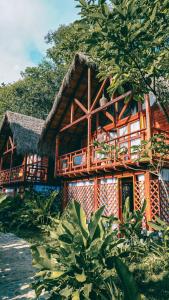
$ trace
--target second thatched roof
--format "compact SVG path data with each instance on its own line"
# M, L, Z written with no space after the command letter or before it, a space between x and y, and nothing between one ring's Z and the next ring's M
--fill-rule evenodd
M2 151L8 138L8 136L12 134L14 141L16 145L17 153L22 154L29 154L38 153L38 144L39 140L44 124L44 120L39 119L29 116L18 113L7 111L5 114L1 124L0 131L0 152Z

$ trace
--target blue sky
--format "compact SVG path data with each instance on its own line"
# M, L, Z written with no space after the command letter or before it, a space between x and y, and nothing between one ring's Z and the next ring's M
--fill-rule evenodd
M4 82L7 83L12 82L20 78L20 72L24 70L26 66L33 66L38 64L45 54L45 50L49 46L44 43L44 37L48 31L57 29L62 24L68 24L78 18L78 11L75 7L77 3L73 0L0 0L0 10L1 14L0 23L0 58L1 56L0 65L0 83Z

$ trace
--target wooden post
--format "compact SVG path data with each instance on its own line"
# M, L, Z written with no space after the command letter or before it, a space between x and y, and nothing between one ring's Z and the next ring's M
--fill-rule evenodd
M26 174L27 176L27 153L24 158L24 183L26 180L26 176L27 178Z
M88 71L88 113L90 111L91 103L91 69L89 66Z
M90 169L90 152L91 136L91 115L89 114L87 118L88 124L87 141L87 168L89 172ZM91 70L89 66L88 71L88 113L90 112L91 104Z
M150 172L148 171L146 171L145 176L145 191L146 207L146 219L147 223L149 221L151 221L151 206L150 191L150 182L151 184L150 180L151 180L150 176Z
M71 105L71 111L70 122L71 124L74 120L74 101Z
M152 135L152 129L151 116L151 112L150 101L149 94L146 94L144 98L145 98L146 115L146 125L147 141L149 141L151 139ZM149 158L150 156L150 161L152 161L152 153L151 149L149 149L148 152ZM148 148L152 148L151 147L151 143L152 142L148 143Z
M11 174L13 161L13 149L11 150L10 163L10 168L9 181L11 181Z
M56 178L57 172L58 161L59 155L59 135L56 136L56 141L55 156L55 166L54 175Z

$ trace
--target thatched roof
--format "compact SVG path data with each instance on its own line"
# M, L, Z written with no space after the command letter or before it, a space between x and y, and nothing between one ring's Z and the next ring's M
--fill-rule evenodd
M38 153L38 144L39 138L41 134L43 125L44 125L44 121L36 118L18 113L7 111L5 114L1 124L0 131L0 151L2 151L7 140L9 135L12 134L16 145L17 151L17 153L22 154L29 154Z
M81 99L87 99L87 72L89 65L92 70L92 77L94 78L92 88L93 94L96 89L97 84L99 84L98 80L96 77L96 65L85 55L81 53L77 53L74 58L72 63L67 73L64 78L61 86L59 91L56 96L54 101L53 106L45 122L40 140L40 146L41 152L49 155L53 154L55 145L54 140L58 128L61 123L63 127L66 124L63 115L66 109L70 110L69 109L70 105L74 98Z

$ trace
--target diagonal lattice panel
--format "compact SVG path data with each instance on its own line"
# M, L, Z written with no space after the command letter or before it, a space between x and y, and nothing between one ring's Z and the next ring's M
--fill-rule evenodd
M143 203L145 199L145 185L144 181L136 181L134 187L134 209L137 210L141 210Z
M105 206L105 208L103 214L106 216L114 215L114 216L118 217L119 215L118 195L118 184L116 183L108 183L106 184L99 184L98 186L97 199L98 203L98 207Z
M160 215L160 207L159 190L159 181L157 180L150 180L150 196L151 212L151 219L154 220L155 220L155 217Z
M91 214L94 210L94 187L93 185L90 185L86 186L68 186L67 189L67 201L75 200L81 204L85 212L86 212L87 218L90 218Z
M159 181L160 198L160 215L161 219L167 222L169 222L169 181L167 181L163 182Z

